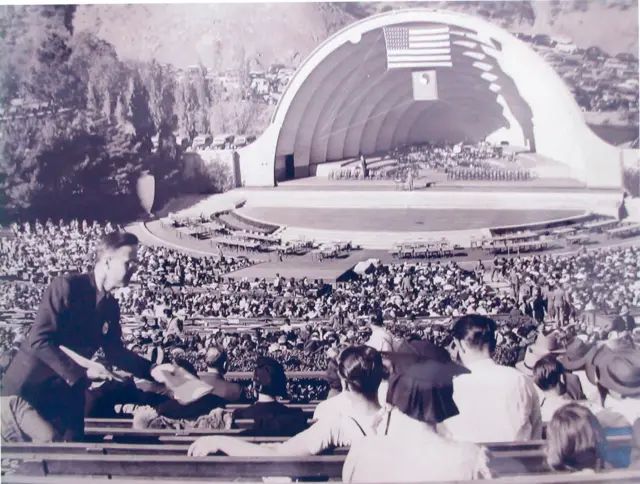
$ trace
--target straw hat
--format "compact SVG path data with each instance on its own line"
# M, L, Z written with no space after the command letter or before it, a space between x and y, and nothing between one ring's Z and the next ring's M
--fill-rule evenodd
M553 333L549 335L539 334L534 343L528 347L525 353L524 359L516 364L516 368L523 373L527 375L532 375L534 366L541 358L550 353L557 354L564 353L565 350L561 347L556 335Z

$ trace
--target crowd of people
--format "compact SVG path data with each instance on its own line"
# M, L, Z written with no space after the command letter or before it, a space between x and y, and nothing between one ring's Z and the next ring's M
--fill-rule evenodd
M507 169L486 164L472 167L464 167L446 168L447 180L473 180L496 181L524 181L531 180L533 176L530 170L524 169Z
M630 433L640 417L640 390L636 379L640 370L640 350L628 333L595 342L584 341L584 335L575 335L567 346L559 346L555 333L535 332L535 339L528 347L537 349L520 369L497 364L491 357L498 343L498 326L493 319L476 314L459 317L450 329L451 344L447 348L424 340L404 341L399 347L379 352L377 342L373 337L363 345L347 345L332 360L336 385L327 399L316 406L310 427L300 410L278 401L288 395L284 367L274 358L258 356L254 363L252 388L258 399L246 409L233 411L231 422L239 418L253 418L255 423L244 434L290 436L285 442L267 446L254 444L236 437L215 435L199 438L189 447L189 455L200 456L220 452L230 456L298 457L318 454L337 447L351 447L343 468L343 482L413 482L431 480L490 478L494 471L489 453L482 444L535 441L543 437L543 424L547 424L545 453L548 467L559 471L596 471L640 465L624 447L607 444L607 436ZM162 407L151 409L142 407L141 411L147 424L165 413ZM232 423L221 422L214 428L228 428Z
M247 371L251 354L276 354L288 370L318 370L326 367L327 359L341 345L365 342L369 330L368 318L375 313L385 320L390 331L397 337L434 339L442 336L433 320L422 323L421 318L436 318L447 323L461 315L475 313L488 315L511 314L507 320L517 323L501 324L496 356L502 363L515 364L526 342L526 335L519 322L521 316L539 322L546 320L583 329L585 322L585 310L617 315L640 305L640 249L636 247L596 250L567 256L545 255L494 259L486 269L481 261L477 270L465 270L453 261L376 265L369 271L333 288L321 280L284 278L278 275L273 279L237 280L224 277L226 273L247 266L245 258L190 257L170 249L140 246L139 263L129 286L116 292L123 318L130 323L125 330L128 345L145 355L162 353L166 358L179 349L200 371L204 368L200 356L210 343L220 344L230 353L230 369ZM42 281L49 281L62 267L54 262L68 254L75 268L89 266L94 248L92 238L113 229L108 226L75 222L63 226L49 223L11 227L15 237L0 239L6 250L1 257L9 279L1 282L0 309L8 314L15 310L22 310L32 317L42 296L44 285L35 281L10 280L21 272L36 268ZM205 326L246 318L283 323L267 325L261 330L233 329L202 331ZM3 350L15 349L14 339L21 341L24 330L15 326L1 335ZM508 280L510 290L496 290L490 279ZM50 242L57 226L67 246Z
M209 436L195 440L188 453L197 456L218 452L234 456L310 456L341 445L351 447L342 472L345 482L439 480L487 477L493 475L488 452L480 443L537 440L547 422L547 463L554 470L577 470L627 467L632 462L628 453L606 445L606 436L629 430L640 416L640 333L628 308L640 304L639 247L600 249L575 255L496 258L487 269L480 261L474 270L465 270L453 261L374 265L369 271L335 287L309 279L227 280L222 276L243 262L219 259L193 259L173 251L140 246L135 235L86 224L96 239L90 241L78 224L72 237L67 230L73 264L95 263L91 270L54 277L65 266L59 245L37 242L51 237L54 224L14 230L14 238L5 241L22 270L39 263L41 280L20 277L20 271L7 273L2 301L5 312L14 298L41 299L32 328L2 329L3 346L10 349L2 390L2 440L81 440L84 416L114 411L114 403L135 403L134 423L145 427L195 425L201 428L227 428L249 418L248 434L290 436L290 440L274 446L258 446L234 437ZM280 401L283 397L293 402L320 400L310 426L303 412ZM286 370L322 370L325 378L286 378ZM252 372L249 386L235 384L226 374L236 369ZM249 327L233 323L233 319L255 316L279 321ZM589 310L616 313L603 327L589 317ZM228 418L226 403L248 402ZM495 278L508 283L502 290L489 284ZM398 465L380 465L389 455ZM29 248L19 247L23 230ZM84 250L72 239L82 239Z
M446 173L448 180L522 181L530 180L534 177L530 170L517 167L507 167L495 165L490 161L501 160L514 161L513 155L503 155L502 148L485 143L467 144L414 145L395 149L388 154L389 160L395 160L395 163L383 162L379 164L353 163L337 168L329 172L328 177L332 180L399 180L411 184L419 174L420 170L425 169L437 170Z
M449 168L468 167L481 166L489 160L504 159L510 159L510 157L503 155L502 148L485 142L474 144L432 144L414 145L398 148L392 152L392 156L402 162L420 163L424 167L443 171Z

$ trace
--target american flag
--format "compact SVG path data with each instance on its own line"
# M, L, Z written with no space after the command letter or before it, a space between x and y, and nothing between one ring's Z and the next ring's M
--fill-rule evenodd
M449 27L434 28L416 27L385 27L384 32L387 56L387 68L440 67L452 67Z

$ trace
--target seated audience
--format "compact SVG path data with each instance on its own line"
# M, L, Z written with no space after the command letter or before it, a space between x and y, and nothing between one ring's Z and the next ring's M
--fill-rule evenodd
M225 380L224 376L227 370L228 363L228 359L226 351L216 345L209 348L206 353L205 357L205 361L207 365L206 373L200 374L200 379L213 387L213 393L231 403L240 401L243 397L243 387L236 383L230 382Z
M587 375L597 386L601 396L603 409L598 411L596 415L607 436L626 435L632 435L632 426L640 416L640 351L628 340L610 340L602 344L588 364ZM626 468L630 462L630 457L628 449L613 449L607 449L606 460L611 466L618 468Z
M539 400L533 384L527 377L515 369L496 364L490 357L496 346L496 323L488 317L473 314L460 317L454 325L452 331L456 346L458 360L471 372L454 378L454 399L460 413L446 422L446 426L452 437L457 440L471 442L490 442L523 441L541 438L541 421Z
M374 435L381 416L376 393L382 377L382 360L380 354L373 349L365 346L356 346L344 349L339 356L339 373L342 380L344 391L332 399L331 407L321 414L320 419L308 429L296 435L283 443L269 446L253 444L233 437L211 436L198 439L190 446L189 455L200 456L220 451L233 456L301 456L318 454L326 449L343 446L348 446L368 435Z
M584 392L585 399L594 404L601 405L600 396L596 385L592 383L587 376L585 369L588 361L591 359L597 347L592 343L587 343L580 337L575 337L567 346L565 353L557 357L559 361L568 372L579 379L580 385Z
M560 341L558 332L545 335L539 332L535 342L527 347L523 361L516 364L516 368L528 376L533 377L533 369L537 361L549 354L559 357L566 352ZM562 376L562 384L560 389L569 399L576 400L583 400L586 398L582 390L582 386L579 377L565 371Z
M213 409L224 407L227 401L215 393L213 387L199 379L198 374L192 364L182 358L177 358L173 365L167 364L156 367L153 372L163 371L163 376L158 377L157 381L163 381L169 390L172 397L156 406L155 409L158 415L175 419L196 419L201 416L209 414Z
M604 432L598 420L590 410L581 405L574 403L570 403L555 411L547 428L546 457L549 467L556 471L584 472L588 473L600 470L604 466L603 451L606 442Z
M557 409L572 401L565 390L565 384L563 380L564 370L561 363L557 359L555 355L548 354L536 362L533 372L533 380L541 391L540 402L541 417L543 422L549 422L552 416Z
M620 425L607 425L607 422L619 422L630 428L640 416L640 349L636 348L629 340L608 341L599 348L590 362L586 372L592 383L597 385L602 397L602 403L605 410L597 415L605 427L616 427Z
M384 322L381 314L376 314L370 318L369 326L371 330L371 335L366 344L380 352L392 351L393 347L393 336L384 326Z
M235 410L233 414L234 421L240 419L254 419L253 427L242 433L247 435L266 436L285 436L294 435L307 427L306 418L301 409L288 407L276 399L287 397L287 379L283 365L273 358L260 356L256 360L253 380L254 390L258 400L247 408Z
M462 480L490 477L487 452L483 448L471 443L459 443L440 435L435 426L458 413L453 397L452 379L468 371L453 364L427 360L394 372L390 378L388 400L394 408L381 423L378 435L366 437L352 444L343 468L343 482L416 482Z
M633 429L633 437L632 448L630 458L630 469L640 470L640 419L637 419L634 424Z
M447 350L428 341L424 340L414 340L401 342L396 351L388 353L383 353L383 362L385 365L385 370L378 394L379 401L382 407L387 405L387 396L390 377L393 373L425 360L434 360L443 363L451 362L451 358Z

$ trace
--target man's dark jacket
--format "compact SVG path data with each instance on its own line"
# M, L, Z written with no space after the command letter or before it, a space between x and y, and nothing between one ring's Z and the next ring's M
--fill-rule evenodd
M59 277L53 280L45 292L36 318L27 337L9 366L2 382L2 395L19 395L28 401L48 420L62 419L62 429L71 425L80 426L78 419L83 415L86 370L77 364L59 348L61 344L87 358L91 358L98 348L102 348L108 362L139 377L150 379L151 363L122 346L119 305L113 296L103 294L98 298L94 274L72 274ZM76 434L82 434L82 428L75 428Z

